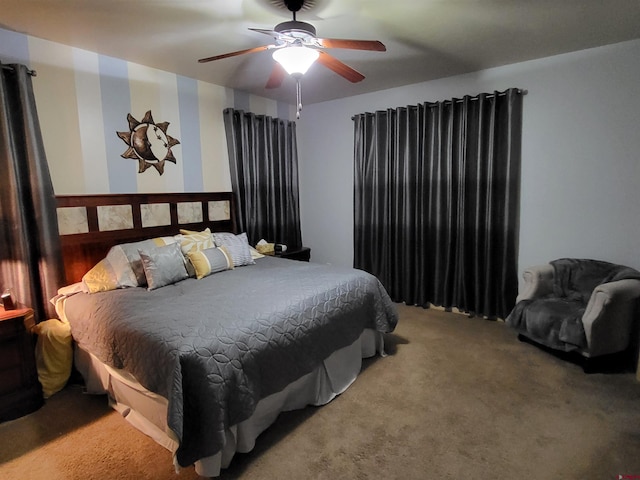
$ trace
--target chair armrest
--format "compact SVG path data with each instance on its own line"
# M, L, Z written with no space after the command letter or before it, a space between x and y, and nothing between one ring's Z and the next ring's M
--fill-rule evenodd
M542 296L552 292L553 288L554 269L551 264L546 264L529 267L523 271L524 286L522 290L516 298L516 303L517 303L523 300L527 300Z
M593 291L582 319L587 341L589 357L597 356L626 350L630 342L634 323L638 314L638 310L640 294L640 280L630 279L625 279L599 285Z

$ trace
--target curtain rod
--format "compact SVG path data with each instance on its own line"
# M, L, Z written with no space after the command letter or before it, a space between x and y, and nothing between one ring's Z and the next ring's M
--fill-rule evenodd
M502 92L490 93L485 94L485 98L492 98L496 96L502 96L507 94L507 90ZM464 98L454 98L452 99L444 100L443 103L450 102L460 103L464 101ZM523 89L515 89L519 93L523 95L527 95L529 90ZM480 94L473 97L469 96L471 101L478 101ZM350 118L355 121L356 114ZM421 102L424 103L437 103L435 102Z
M0 66L4 69L11 70L15 70L13 66L4 64L0 64ZM37 76L37 72L36 71L31 69L27 69L27 73L32 76L35 77Z
M504 92L488 93L484 94L486 98L492 98L496 96L503 96L507 94L507 91L502 91ZM444 102L453 101L460 103L464 101L464 98L454 98L449 100L445 100ZM529 90L523 89L514 89L519 93L523 95L527 95ZM477 101L481 94L473 96L469 96L469 101ZM434 102L423 102L426 103L436 103Z

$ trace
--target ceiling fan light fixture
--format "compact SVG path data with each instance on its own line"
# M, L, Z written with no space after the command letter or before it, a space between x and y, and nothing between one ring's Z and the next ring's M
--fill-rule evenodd
M319 57L319 52L315 49L302 46L291 46L276 49L272 55L273 59L279 63L289 75L304 75L310 67Z

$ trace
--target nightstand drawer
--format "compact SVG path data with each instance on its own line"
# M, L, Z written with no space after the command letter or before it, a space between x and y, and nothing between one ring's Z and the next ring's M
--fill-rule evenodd
M24 323L19 321L6 320L2 320L0 323L0 341L5 339L12 338L22 335L25 330Z

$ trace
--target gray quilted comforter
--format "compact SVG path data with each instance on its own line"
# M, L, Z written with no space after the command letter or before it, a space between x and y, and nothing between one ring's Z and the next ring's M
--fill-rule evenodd
M249 418L259 400L282 389L288 384L313 370L334 351L353 343L366 327L390 333L398 322L395 307L377 278L363 271L266 257L254 264L215 274L200 280L189 279L152 291L140 287L93 294L77 294L67 299L65 309L75 341L105 363L132 373L144 387L168 399L168 426L178 435L179 445L176 455L179 465L187 466L199 459L217 453L224 446L225 428Z

